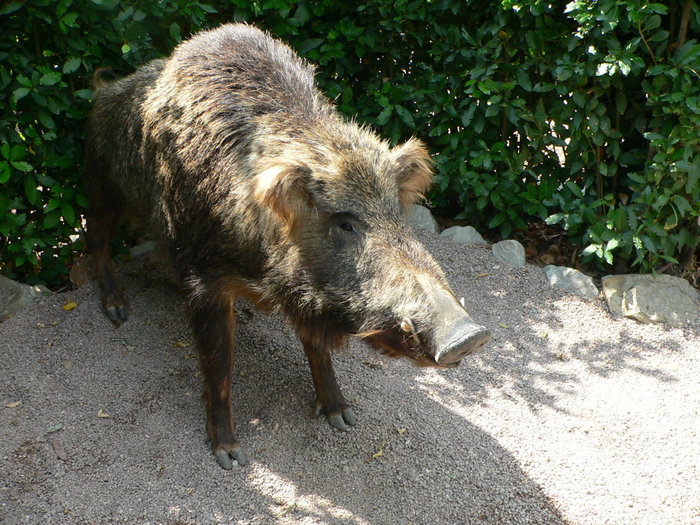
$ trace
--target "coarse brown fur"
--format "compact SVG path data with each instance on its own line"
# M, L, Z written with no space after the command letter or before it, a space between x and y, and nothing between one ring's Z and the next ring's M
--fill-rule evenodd
M164 239L185 287L186 302L199 349L208 419L207 429L219 462L229 469L228 453L243 463L245 459L234 438L229 399L235 330L234 301L244 295L260 307L281 311L290 319L305 347L320 407L336 427L355 422L335 380L329 354L351 335L363 335L393 355L405 355L420 361L426 356L397 329L402 318L411 318L417 328L412 338L431 351L433 327L441 314L430 297L434 288L451 301L453 296L440 268L416 240L404 221L404 211L428 189L432 179L430 156L421 142L414 139L394 148L366 128L342 119L315 86L313 67L296 56L290 48L251 26L236 24L205 32L180 45L169 58L151 61L126 78L110 83L100 82L89 123L86 150L86 183L89 202L87 221L89 247L96 259L104 306L116 325L126 319L126 307L110 261L109 241L118 222L129 219Z

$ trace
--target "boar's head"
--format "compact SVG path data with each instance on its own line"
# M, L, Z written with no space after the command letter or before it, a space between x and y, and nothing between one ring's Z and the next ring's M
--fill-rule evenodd
M392 356L405 356L424 366L457 366L463 357L480 349L490 338L490 332L473 321L453 293L440 267L414 236L406 221L406 211L429 187L432 181L431 160L423 144L415 138L393 149L367 130L345 122L322 137L281 147L286 152L258 169L256 199L270 209L280 224L270 250L269 290L294 324L301 338L334 347L350 335L362 338L375 348Z

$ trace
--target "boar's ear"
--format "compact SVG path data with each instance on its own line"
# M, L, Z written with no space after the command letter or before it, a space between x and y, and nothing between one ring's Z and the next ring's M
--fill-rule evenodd
M392 149L391 155L399 167L398 175L399 193L399 199L402 206L405 210L420 199L429 188L433 180L432 161L424 144L418 139L411 138L406 142Z
M295 232L308 216L313 206L313 199L308 189L311 178L311 170L304 165L296 164L286 164L282 163L270 166L257 175L256 186L253 198L260 204L270 208L284 220L290 233Z

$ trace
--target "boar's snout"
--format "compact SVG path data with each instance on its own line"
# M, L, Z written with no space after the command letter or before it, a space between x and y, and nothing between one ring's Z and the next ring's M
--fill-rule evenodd
M484 327L477 324L467 317L464 317L451 326L444 336L438 342L434 358L437 365L447 367L457 366L463 358L480 350L491 338L490 331Z

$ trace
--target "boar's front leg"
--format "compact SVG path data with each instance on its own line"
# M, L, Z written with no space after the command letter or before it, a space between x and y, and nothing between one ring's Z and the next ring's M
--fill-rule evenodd
M330 425L340 430L348 430L347 425L354 426L356 422L356 417L346 402L339 388L333 369L329 352L323 345L302 339L307 357L309 362L317 398L316 413L324 413Z
M235 319L234 302L235 298L223 291L217 293L212 290L203 291L204 286L200 284L196 299L190 301L189 308L193 330L199 347L200 364L204 380L203 398L206 404L207 418L207 430L217 461L222 468L229 470L233 467L230 456L237 460L240 465L248 464L248 458L234 437L234 428L231 413L231 381L235 334Z

